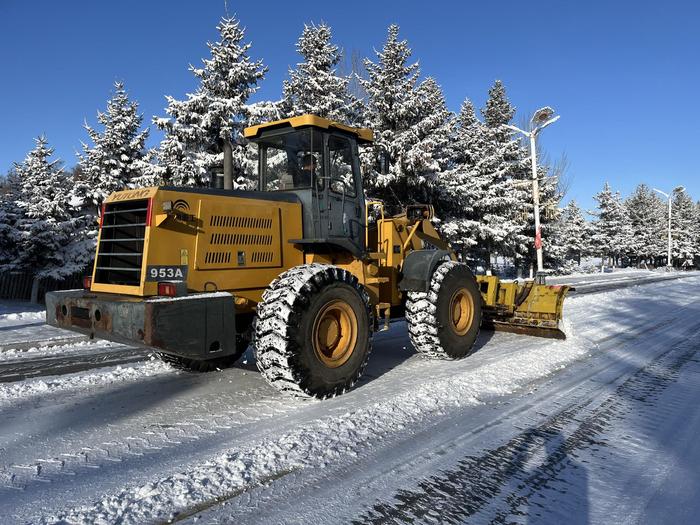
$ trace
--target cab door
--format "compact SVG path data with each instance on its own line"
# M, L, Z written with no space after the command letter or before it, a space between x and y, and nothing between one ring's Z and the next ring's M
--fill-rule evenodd
M359 167L359 158L356 142L349 138L341 135L329 134L327 144L327 208L328 234L329 240L336 238L341 238L346 240L360 252L364 251L364 196L362 191Z

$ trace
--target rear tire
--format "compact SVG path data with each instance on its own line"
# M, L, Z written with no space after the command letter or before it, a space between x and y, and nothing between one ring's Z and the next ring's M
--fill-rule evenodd
M258 367L265 379L278 390L295 396L325 398L341 394L353 386L363 373L370 355L373 323L368 296L354 275L347 271L330 265L311 264L294 267L283 273L270 284L258 306L254 342Z
M406 304L406 318L411 342L418 352L431 358L448 359L458 359L468 356L474 351L473 346L479 332L482 318L482 299L474 276L466 265L451 261L447 261L439 265L432 275L429 292L409 292Z

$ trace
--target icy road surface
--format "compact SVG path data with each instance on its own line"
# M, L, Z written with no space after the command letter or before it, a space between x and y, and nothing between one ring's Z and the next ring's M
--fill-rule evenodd
M323 402L286 399L266 385L250 359L236 368L204 375L177 372L155 360L85 370L0 383L0 515L3 523L160 523L170 520L204 523L689 523L700 513L700 411L696 409L700 383L700 276L569 298L566 303L566 342L497 333L481 333L476 354L457 362L430 361L417 356L410 347L403 323L394 323L391 331L377 334L367 373L358 387L343 396ZM70 356L115 351L100 341L61 350L56 358Z

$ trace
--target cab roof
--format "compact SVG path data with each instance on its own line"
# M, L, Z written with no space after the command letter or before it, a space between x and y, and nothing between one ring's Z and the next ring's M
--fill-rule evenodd
M310 114L275 121L245 128L244 131L244 136L249 139L253 139L259 137L262 131L272 129L277 129L285 127L297 128L311 126L323 129L337 129L355 135L359 144L373 142L373 134L372 130L365 128L358 128L349 126Z

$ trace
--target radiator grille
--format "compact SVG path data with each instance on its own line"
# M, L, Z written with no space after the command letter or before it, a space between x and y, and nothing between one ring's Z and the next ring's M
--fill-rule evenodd
M141 271L149 201L145 199L108 203L105 206L97 255L97 264L95 278L96 283L123 285L139 285L141 280Z
M203 270L216 269L238 269L278 267L282 264L280 240L280 217L279 208L271 204L261 204L257 202L244 201L237 206L222 202L201 204L199 214L204 227L198 233L197 244L196 267Z
M231 252L207 252L205 258L205 264L226 264L231 262Z
M237 233L233 234L229 233L213 233L211 237L210 244L215 245L233 245L237 246L242 245L271 245L273 239L272 235L257 234Z
M272 218L222 215L212 215L210 219L210 226L229 228L253 228L257 229L262 228L268 229L272 226Z
M273 261L274 253L271 251L264 252L253 252L251 258L251 263L269 263Z

